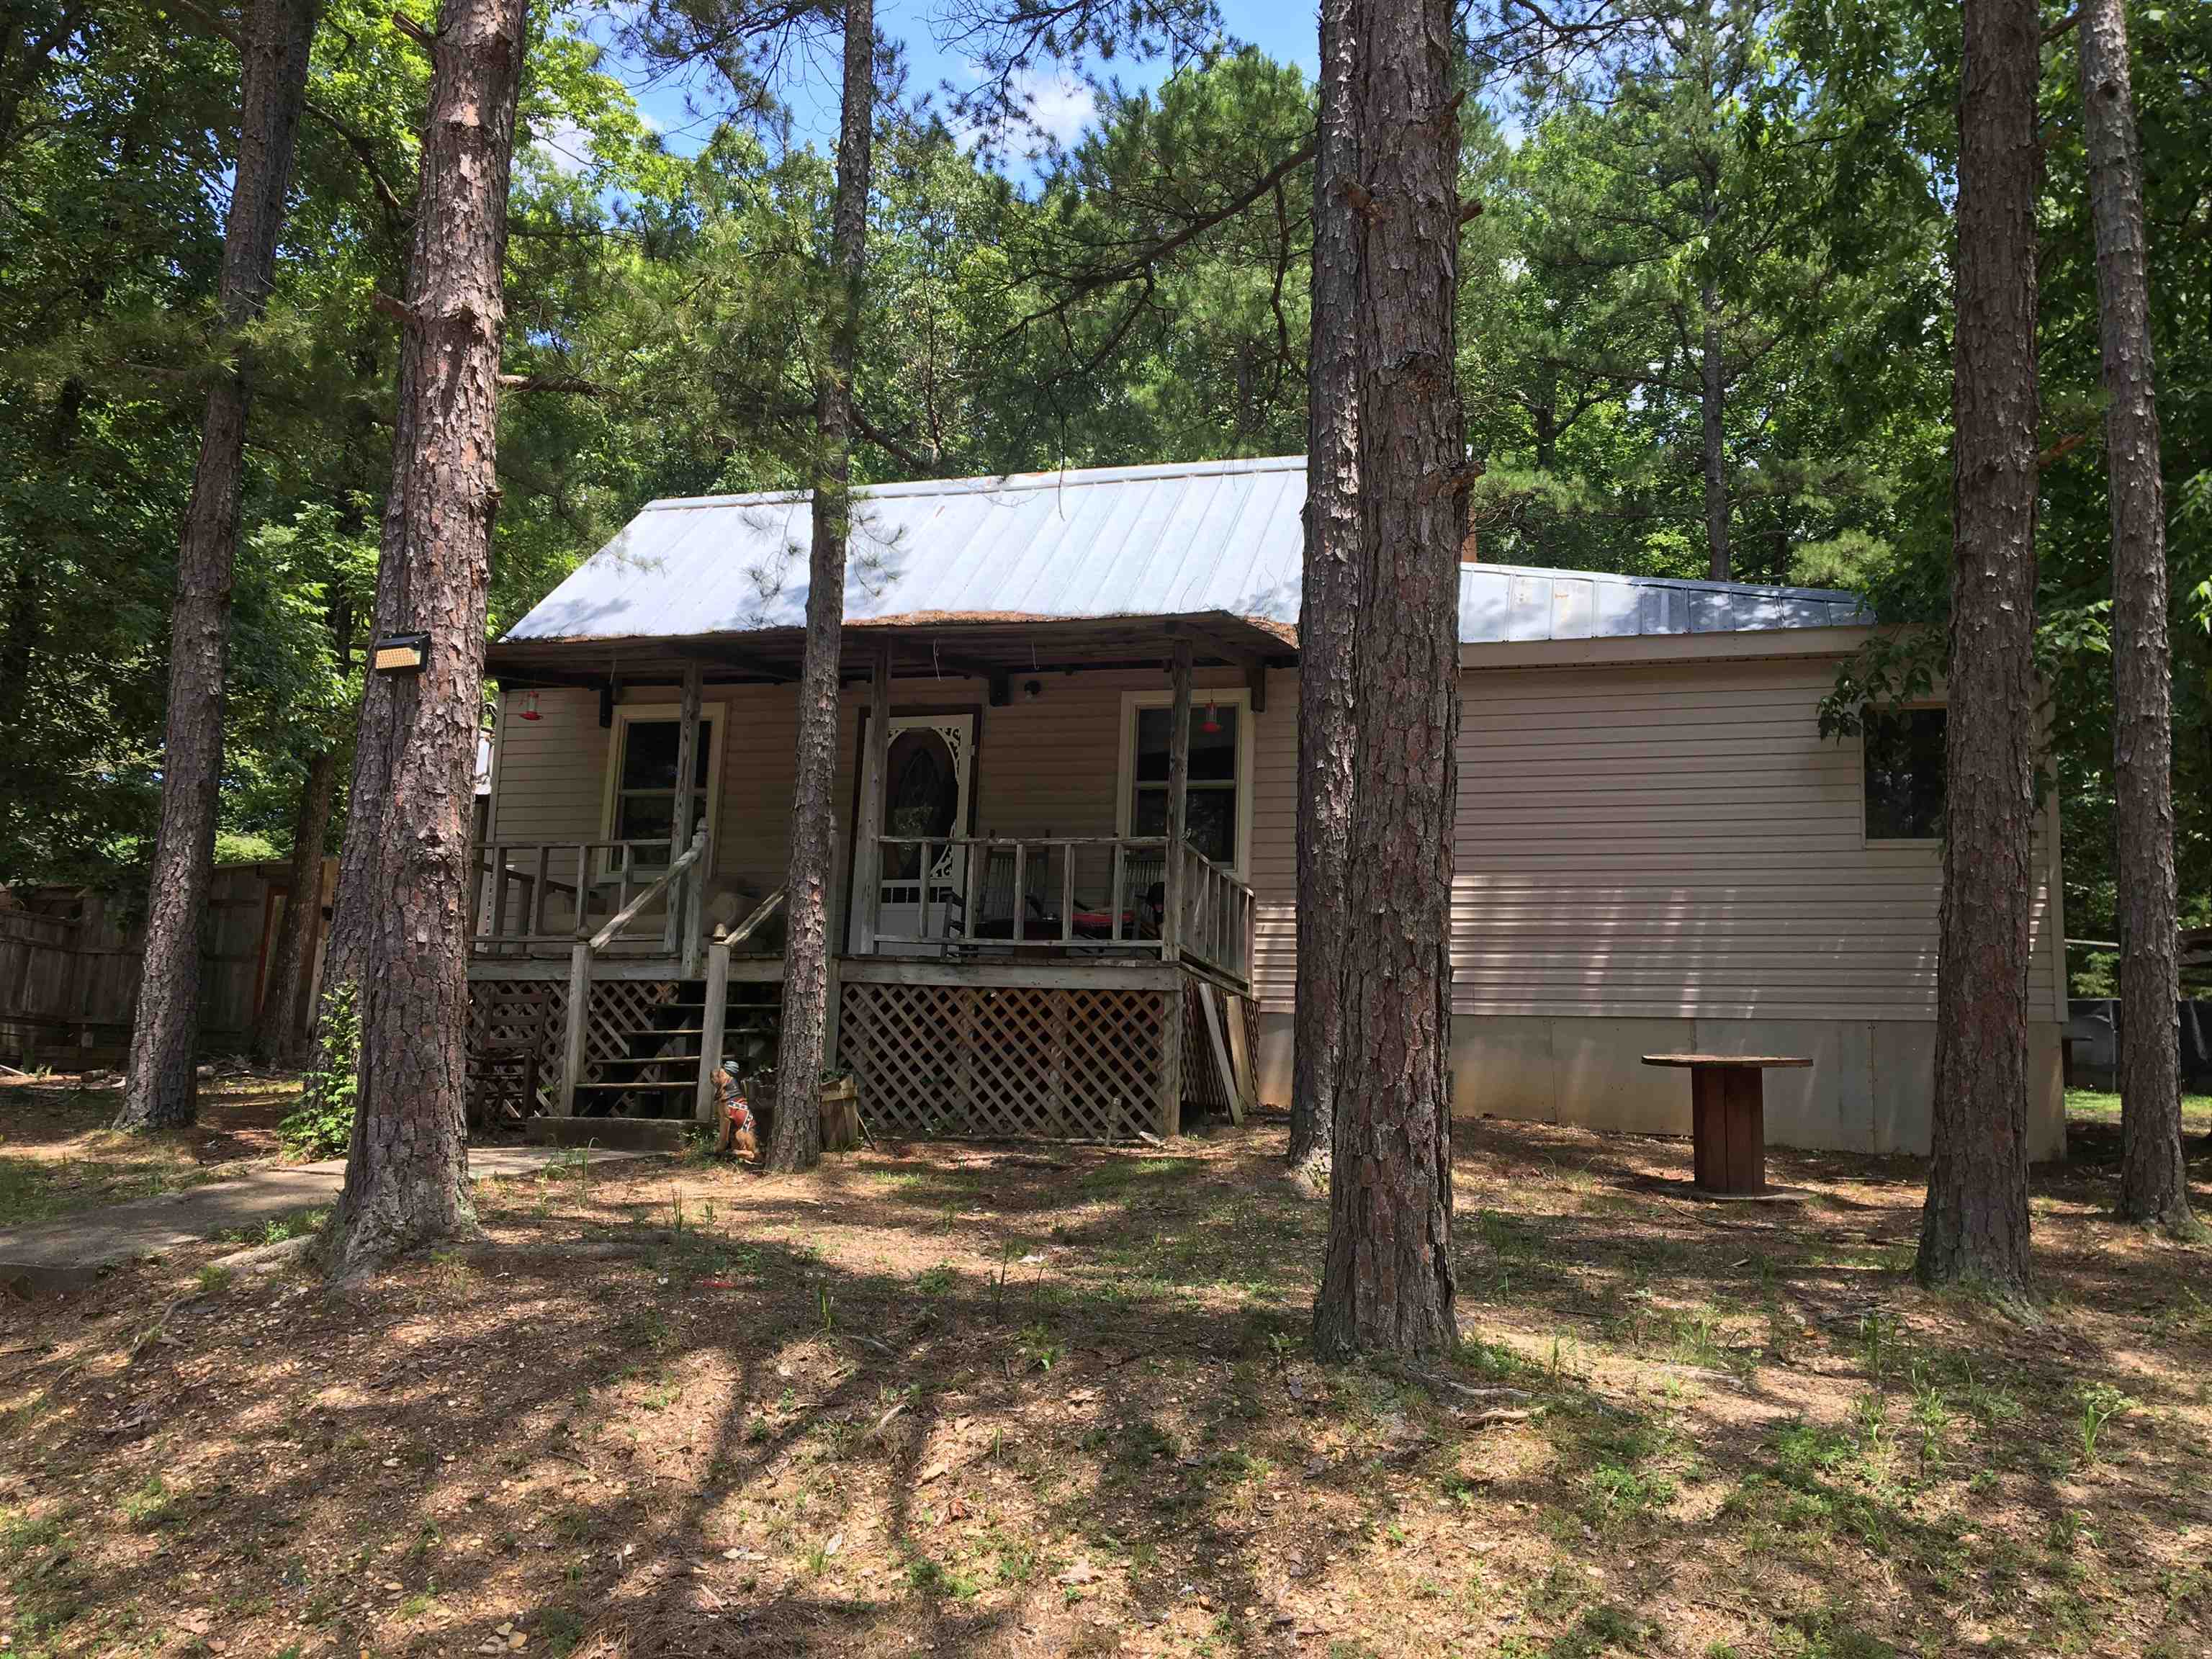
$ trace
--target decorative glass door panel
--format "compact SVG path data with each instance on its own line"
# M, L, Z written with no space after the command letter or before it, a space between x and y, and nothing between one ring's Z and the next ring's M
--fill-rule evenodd
M883 832L887 837L934 840L968 833L973 738L972 714L892 716L882 781L869 776L863 787L883 790ZM878 890L878 933L890 938L944 937L948 901L959 896L967 877L963 849L945 845L930 848L927 869L920 846L886 847ZM921 946L884 945L887 953L911 953Z

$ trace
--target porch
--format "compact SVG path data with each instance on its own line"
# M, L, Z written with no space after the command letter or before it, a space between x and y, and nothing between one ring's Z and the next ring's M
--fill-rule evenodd
M897 711L891 698L902 659L944 666L945 629L854 629L865 653L842 780L853 788L832 885L829 1056L854 1076L871 1128L891 1134L1119 1140L1176 1134L1193 1112L1241 1113L1252 1095L1254 907L1251 884L1190 825L1194 667L1229 662L1250 674L1239 711L1264 708L1265 660L1151 623L1165 777L1136 786L1152 823L1106 824L1097 833L994 833L975 823L975 724ZM772 866L769 854L706 810L722 774L753 769L735 703L706 704L719 664L704 647L665 665L678 696L664 732L667 834L553 841L490 833L476 848L471 901L471 1108L484 1127L533 1116L710 1118L714 1064L726 1063L759 1099L771 1097L784 972L782 895L744 877ZM610 830L635 830L632 782L617 719L609 729ZM542 661L498 663L508 698L588 677ZM1036 626L1000 648L1072 673L1085 655L1064 638L1043 658ZM757 675L781 666L749 640L743 669ZM1106 647L1124 673L1142 647L1119 638ZM636 695L651 667L624 672L622 695ZM1201 727L1218 733L1236 719L1207 708ZM759 802L747 799L724 816L757 823ZM1009 689L988 678L994 709ZM963 669L989 667L963 649Z

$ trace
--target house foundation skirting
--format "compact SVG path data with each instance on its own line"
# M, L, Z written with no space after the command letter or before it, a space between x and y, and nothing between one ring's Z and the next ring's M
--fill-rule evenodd
M1180 1127L1184 1048L1184 994L1179 980L1143 986L990 984L950 972L926 976L912 972L882 980L843 980L838 1057L854 1073L871 1127L888 1135L1121 1141L1176 1133Z
M1486 1015L1460 1013L1452 1018L1454 1114L1555 1123L1607 1132L1687 1135L1692 1124L1688 1074L1644 1066L1642 1054L1660 1052L1803 1054L1814 1060L1810 1068L1769 1073L1765 1085L1766 1134L1770 1145L1808 1149L1924 1155L1929 1148L1936 1026L1929 1021L1903 1020ZM2066 1152L2059 1024L2037 1020L2029 1025L2029 1152L2034 1160L2062 1158ZM1261 1015L1258 1046L1261 1098L1287 1106L1291 1072L1291 1015L1272 1008Z

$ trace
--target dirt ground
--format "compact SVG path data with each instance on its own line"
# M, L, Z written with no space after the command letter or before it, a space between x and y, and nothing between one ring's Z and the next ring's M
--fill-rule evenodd
M201 1080L201 1122L192 1130L153 1135L123 1135L107 1130L122 1100L112 1073L0 1079L0 1227L39 1221L88 1208L151 1196L233 1176L280 1158L277 1124L298 1099L297 1078L239 1073Z
M1680 1196L1686 1145L1491 1122L1462 1126L1455 1164L1462 1358L1419 1375L1318 1368L1305 1357L1306 1315L1327 1217L1279 1175L1279 1123L1146 1152L912 1146L863 1153L790 1181L682 1160L549 1173L483 1193L486 1246L438 1255L343 1296L300 1273L215 1270L216 1245L118 1273L79 1298L0 1307L0 1624L11 1659L33 1655L1048 1655L1579 1656L2200 1655L2212 1650L2212 1248L2155 1241L2105 1219L2117 1129L2085 1121L2069 1166L2037 1172L2034 1206L2044 1313L2028 1326L1907 1281L1923 1172L1913 1161L1777 1153L1773 1175L1810 1193L1800 1206L1710 1206ZM2212 1159L2198 1158L2197 1206L2212 1215Z

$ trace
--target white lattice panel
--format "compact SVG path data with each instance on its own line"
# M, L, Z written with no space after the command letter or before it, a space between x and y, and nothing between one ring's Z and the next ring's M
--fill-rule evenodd
M893 1134L991 1138L1126 1140L1164 1132L1160 1108L1167 997L1158 991L848 983L843 987L839 1056L859 1081L862 1109L872 1124Z

